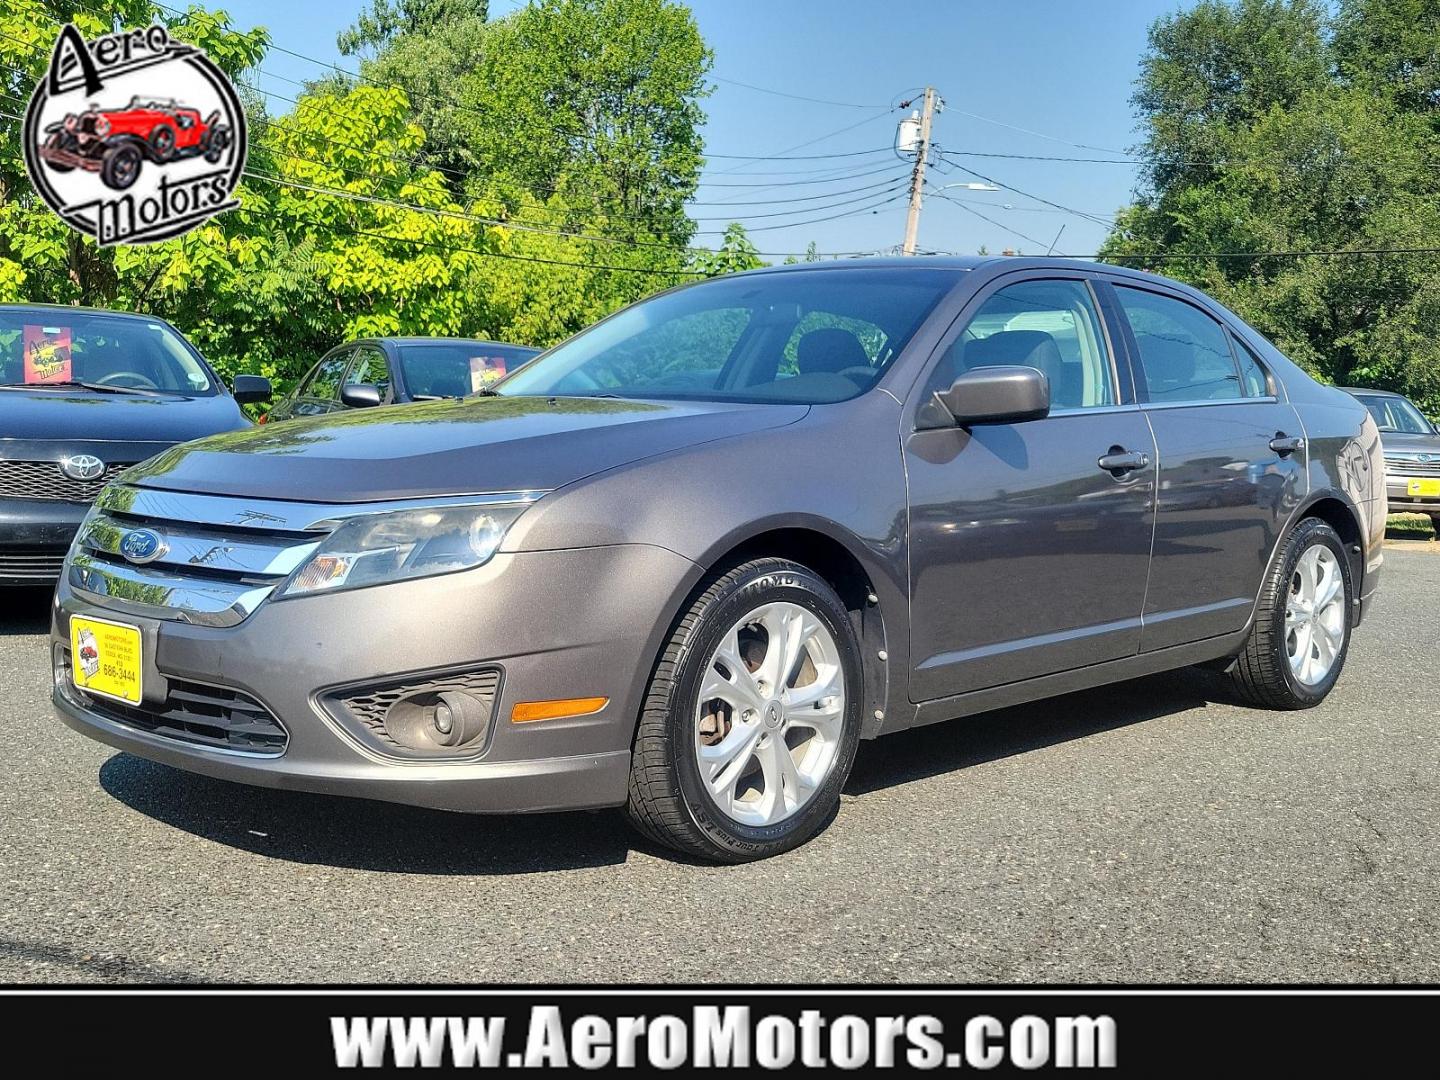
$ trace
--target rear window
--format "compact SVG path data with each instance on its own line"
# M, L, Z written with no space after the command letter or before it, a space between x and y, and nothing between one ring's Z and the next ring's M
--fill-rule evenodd
M189 395L207 395L215 393L210 376L194 352L175 331L159 321L73 311L13 310L0 312L0 382L9 385L49 385L84 382Z

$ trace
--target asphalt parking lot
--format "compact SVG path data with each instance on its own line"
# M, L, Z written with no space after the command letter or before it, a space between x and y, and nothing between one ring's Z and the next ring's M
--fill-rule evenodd
M1329 701L1308 713L1264 713L1235 705L1214 675L1185 671L896 736L864 746L837 820L806 848L763 864L721 868L683 863L637 839L616 812L484 819L236 786L169 770L73 735L50 715L43 594L0 592L0 723L9 749L0 764L0 981L918 981L1436 981L1440 967L1440 556L1402 548L1390 551L1379 610L1356 635L1346 673Z

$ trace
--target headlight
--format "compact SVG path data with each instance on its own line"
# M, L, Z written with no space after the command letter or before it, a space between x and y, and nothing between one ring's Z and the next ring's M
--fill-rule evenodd
M93 128L95 135L102 137L107 136L111 129L111 123L105 116L97 116L94 121Z
M399 510L344 519L276 593L277 597L336 591L448 573L479 566L491 559L509 527L526 506L489 506Z

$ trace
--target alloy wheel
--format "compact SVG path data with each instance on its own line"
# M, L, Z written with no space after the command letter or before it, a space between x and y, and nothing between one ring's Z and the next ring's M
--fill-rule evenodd
M1344 582L1337 558L1327 545L1316 543L1302 551L1291 576L1285 611L1285 649L1292 672L1297 680L1307 686L1316 686L1328 676L1342 649L1346 626Z
M704 671L695 711L695 753L702 779L719 809L735 822L752 826L777 824L796 814L825 782L834 767L845 728L845 675L836 641L819 617L803 606L786 602L771 602L753 610L728 630Z

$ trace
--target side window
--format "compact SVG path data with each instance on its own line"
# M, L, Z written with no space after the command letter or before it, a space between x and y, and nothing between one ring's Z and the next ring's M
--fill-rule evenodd
M342 379L352 350L343 350L321 361L302 392L304 396L327 401L338 399Z
M344 380L346 386L365 384L375 385L379 389L382 401L389 397L390 383L390 375L386 358L382 350L373 346L363 346L357 350L355 360Z
M1146 384L1151 402L1174 402L1239 399L1242 395L1241 380L1222 325L1201 310L1181 300L1116 284L1115 291L1137 341Z
M1235 347L1235 353L1240 367L1241 383L1245 397L1263 397L1270 396L1272 392L1266 370L1256 354L1242 339L1232 333L1231 340Z
M987 299L946 351L927 390L944 390L957 376L975 368L1014 365L1036 367L1050 378L1052 409L1072 409L1113 405L1117 401L1115 385L1101 324L1090 290L1084 282L1075 280L1035 280L1004 287Z

